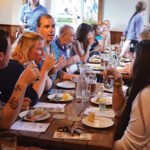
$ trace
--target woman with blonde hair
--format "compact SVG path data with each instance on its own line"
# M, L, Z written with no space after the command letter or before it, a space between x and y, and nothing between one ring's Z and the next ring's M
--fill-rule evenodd
M5 89L6 93L4 92L2 93L1 100L5 103L6 103L10 96L17 80L24 69L24 64L30 62L30 61L34 61L39 67L41 75L38 81L28 86L26 91L25 96L31 99L31 105L34 105L38 100L41 95L42 95L43 91L49 91L52 86L52 82L50 78L48 77L48 73L51 69L56 63L55 57L52 55L47 54L47 55L40 69L40 65L44 56L44 44L45 42L42 36L34 32L26 32L15 42L11 55L11 59L7 68L1 71L1 75L2 75L6 76L2 84L4 84Z

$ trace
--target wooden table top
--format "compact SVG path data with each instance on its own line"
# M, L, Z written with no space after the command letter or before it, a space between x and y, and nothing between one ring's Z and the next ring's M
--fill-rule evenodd
M26 146L30 145L39 146L48 149L52 147L60 147L65 149L80 150L100 150L98 149L107 150L111 150L113 146L114 139L114 135L117 122L117 118L114 118L114 125L111 127L103 129L96 129L88 127L84 125L83 125L81 121L77 122L70 121L67 116L71 113L76 112L79 117L83 118L87 115L84 114L85 109L90 105L91 106L96 106L90 102L88 103L82 103L74 97L73 101L65 103L68 105L66 105L64 114L66 115L66 119L60 120L53 119L53 114L57 114L52 112L50 118L42 122L46 123L50 123L50 125L47 130L43 133L38 132L20 131L16 131L19 133L18 144L18 145L22 145ZM53 137L54 131L56 131L58 127L64 127L62 126L77 127L83 127L85 133L92 133L92 141L78 140L54 139ZM45 95L41 97L40 101L49 102L48 98L47 100L47 95ZM75 111L72 110L74 109Z

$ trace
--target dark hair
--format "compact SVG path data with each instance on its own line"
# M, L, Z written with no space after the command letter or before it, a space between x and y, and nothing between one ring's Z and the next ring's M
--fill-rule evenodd
M83 45L84 50L86 50L88 46L88 43L87 36L89 32L92 32L92 26L88 24L84 23L83 23L79 25L76 32L76 39L84 44Z
M135 6L136 10L132 16L129 21L129 25L130 23L130 22L135 15L145 10L146 8L146 3L144 1L140 1L136 4L136 8Z
M125 107L124 112L122 113L120 121L119 121L115 137L116 140L120 139L122 137L130 119L130 116L132 105L133 102L138 93L144 88L150 84L150 49L150 40L144 40L137 44L136 49L137 50L136 53L137 55L134 63L133 70L133 76L132 81L131 88L128 99L127 98L127 103Z
M91 24L92 26L92 30L96 31L97 27L101 25L99 24Z
M41 19L44 17L48 19L52 19L54 18L50 15L48 14L44 14L42 15L37 18L37 27L41 28L40 27L41 23Z
M7 31L1 30L0 31L0 52L3 52L5 54L7 51L8 43L7 38L9 37L9 33Z

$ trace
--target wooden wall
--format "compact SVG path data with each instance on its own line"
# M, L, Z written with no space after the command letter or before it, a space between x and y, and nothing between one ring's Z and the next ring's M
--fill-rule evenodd
M111 44L113 44L120 43L121 37L123 33L124 32L118 31L110 31L111 37Z
M12 25L4 24L0 24L0 29L2 29L8 32L9 32L11 39L12 44L16 39L16 35L17 29L19 26L17 25ZM122 32L118 31L110 31L111 37L111 44L113 44L120 43L121 35L122 37Z
M16 34L18 26L19 25L12 25L4 24L0 24L0 29L4 30L8 32L9 32L12 44L16 39Z

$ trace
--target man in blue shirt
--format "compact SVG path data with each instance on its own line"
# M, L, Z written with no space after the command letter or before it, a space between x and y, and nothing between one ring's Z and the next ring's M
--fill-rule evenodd
M57 46L58 51L61 56L62 54L66 56L67 61L66 65L66 69L67 73L64 72L63 75L63 80L64 78L66 79L70 79L75 76L71 73L75 73L73 72L77 71L78 67L77 67L76 63L79 63L80 62L80 58L79 57L74 51L72 48L68 49L70 44L75 40L75 35L73 27L72 27L69 25L64 25L60 28L59 32L59 36L55 38L53 42L51 43L55 43ZM68 52L69 49L70 51L70 57L67 52ZM70 74L67 74L68 73Z
M21 7L19 13L18 17L18 21L20 25L24 25L26 31L32 31L37 32L36 28L37 26L37 22L36 22L38 17L44 14L47 14L48 13L46 9L46 8L39 4L39 0L29 0L29 3L26 4ZM29 26L25 26L26 23L26 25L27 25Z

